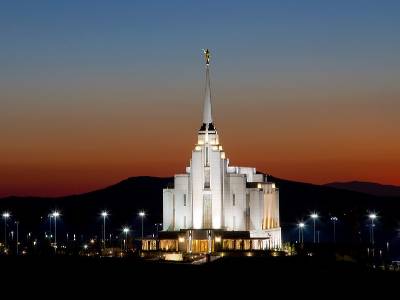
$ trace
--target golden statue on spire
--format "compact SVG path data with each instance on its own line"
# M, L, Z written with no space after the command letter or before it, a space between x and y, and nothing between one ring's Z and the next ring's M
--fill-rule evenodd
M209 49L202 49L203 51L206 63L206 65L209 65L210 63L210 53Z

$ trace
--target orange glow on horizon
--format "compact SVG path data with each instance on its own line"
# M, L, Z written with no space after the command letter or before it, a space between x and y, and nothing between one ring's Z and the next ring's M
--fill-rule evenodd
M176 90L159 87L153 90L146 87L111 89L110 84L93 89L88 87L65 93L60 92L51 96L64 101L53 102L38 94L16 90L4 108L7 113L2 115L0 126L8 129L2 133L2 142L0 150L0 196L15 195L54 196L86 192L110 185L131 176L149 175L165 177L184 172L197 141L196 134L200 126L202 97L201 87L181 87ZM225 88L215 87L213 102L213 116L226 157L230 159L231 165L255 167L259 170L281 178L320 184L335 181L363 180L387 184L400 185L400 141L397 137L400 120L398 116L400 91L387 89L385 93L376 90L342 89L340 93L333 89L327 91L325 87L284 90L277 87L238 87L231 85Z

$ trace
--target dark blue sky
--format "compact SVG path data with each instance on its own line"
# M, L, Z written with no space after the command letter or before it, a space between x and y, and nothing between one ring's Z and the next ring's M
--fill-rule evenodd
M292 70L307 69L314 70L326 66L339 73L343 68L353 68L362 72L393 68L392 63L399 63L400 38L398 32L400 24L400 1L361 1L60 1L2 1L0 15L1 55L1 78L8 78L10 72L18 78L23 70L28 76L43 68L48 69L73 68L75 73L102 71L131 72L134 67L144 72L161 71L160 76L178 62L189 68L195 67L199 49L207 46L213 49L216 63L225 66L220 71L230 71L230 65L239 66L254 75L264 72L265 66L281 72Z

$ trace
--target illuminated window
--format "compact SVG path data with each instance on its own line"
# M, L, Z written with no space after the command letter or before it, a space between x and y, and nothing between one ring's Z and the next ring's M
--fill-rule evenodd
M235 240L235 250L242 250L242 242L243 242L240 238L239 240Z
M142 243L142 250L148 251L157 250L157 244L156 240L143 240Z
M250 230L250 194L248 193L246 193L246 230Z
M243 246L243 250L251 250L251 240L244 240L243 243L244 241Z
M210 189L210 169L209 167L205 167L204 170L204 188L208 189L209 187Z
M160 248L161 250L170 251L177 251L178 249L178 240L160 240Z
M229 240L224 239L223 242L223 249L226 250L234 250L235 248L235 240L227 239Z
M203 228L212 228L212 201L211 196L210 194L206 194L204 195L203 196Z

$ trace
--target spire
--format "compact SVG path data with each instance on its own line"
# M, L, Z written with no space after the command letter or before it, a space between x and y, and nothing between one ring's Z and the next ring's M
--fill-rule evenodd
M212 124L212 118L211 99L210 78L209 71L210 57L210 53L208 49L205 50L203 49L206 65L206 82L205 93L203 111L203 127L205 123L206 124Z
M209 70L209 66L207 63L206 68L206 82L205 93L203 111L203 123L206 124L212 123L212 119L211 102L211 98L210 81Z

